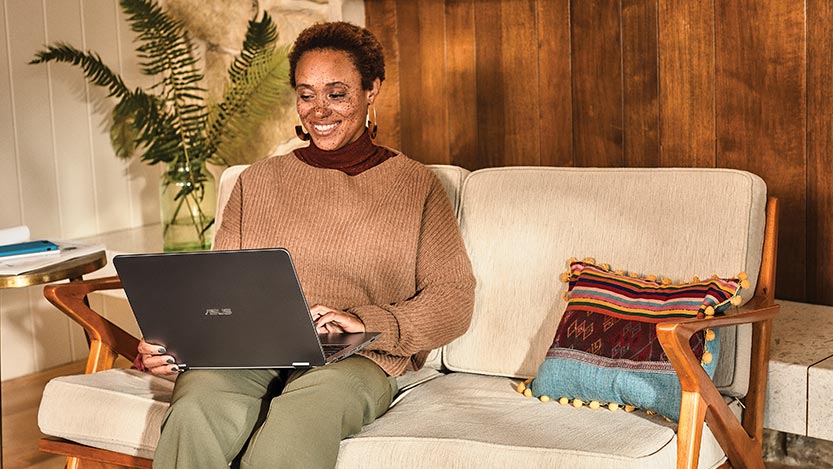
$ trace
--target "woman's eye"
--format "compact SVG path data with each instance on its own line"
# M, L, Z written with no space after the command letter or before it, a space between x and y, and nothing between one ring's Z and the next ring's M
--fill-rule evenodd
M313 99L314 97L313 95L305 94L301 94L300 96L299 94L299 99L303 100L304 101L309 101Z
M344 93L332 93L329 95L330 99L336 100L340 100L344 98L347 95Z

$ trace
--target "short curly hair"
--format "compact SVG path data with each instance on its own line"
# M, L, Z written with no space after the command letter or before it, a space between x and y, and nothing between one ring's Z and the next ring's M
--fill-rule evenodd
M342 51L346 52L361 75L362 87L366 90L372 89L374 80L378 78L383 82L385 78L385 69L383 47L374 35L366 29L347 22L327 22L314 24L301 32L297 38L289 54L289 77L292 88L296 87L295 73L297 64L303 54L308 51L320 49Z

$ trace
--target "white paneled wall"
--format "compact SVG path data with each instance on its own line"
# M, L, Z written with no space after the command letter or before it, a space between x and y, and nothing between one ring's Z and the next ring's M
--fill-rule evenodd
M137 161L125 162L115 157L109 142L107 124L112 104L101 89L87 85L79 68L63 64L28 65L35 53L47 44L61 41L98 53L107 65L121 74L129 87L146 85L149 79L140 74L134 50L133 35L118 6L118 0L0 0L0 228L25 224L30 227L33 238L75 239L159 222L158 182L161 168L147 166ZM0 290L0 380L10 379L87 357L87 345L81 329L55 310L43 299L41 286L14 290ZM332 0L329 7L348 21L364 25L364 4L362 0ZM113 318L126 316L122 302L93 299L93 306L100 305L104 314ZM262 1L261 7L279 7L282 2ZM288 7L301 8L303 2L292 2ZM317 7L321 0L309 0ZM246 2L250 0L221 0Z
M145 78L139 74L134 53L133 34L124 20L116 0L3 0L0 12L0 228L24 224L30 227L33 238L71 239L159 222L158 177L160 169L133 161L128 163L116 158L110 145L106 125L112 105L101 90L87 85L79 68L61 64L28 65L34 54L46 44L61 41L99 53L106 64L123 75L129 87L140 86ZM43 299L41 286L15 290L0 290L0 351L3 381L85 357L87 350L82 331Z

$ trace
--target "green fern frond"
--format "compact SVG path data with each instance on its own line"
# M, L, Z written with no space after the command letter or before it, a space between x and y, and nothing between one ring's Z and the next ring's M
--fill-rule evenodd
M95 85L107 88L110 96L120 98L129 93L129 89L125 85L122 78L103 63L99 55L95 53L82 51L68 44L60 42L49 46L43 51L37 52L34 59L28 63L33 64L47 63L51 61L71 64L81 67L86 78Z
M212 130L216 125L221 130L216 133L216 140L209 140L214 144L213 161L219 164L236 164L246 159L242 152L259 129L260 125L291 104L294 94L287 84L288 66L287 49L281 48L273 51L269 61L253 65L252 70L257 74L268 71L256 80L246 81L232 89L228 90L226 99L240 103L235 112L224 111L222 105L216 107L217 121L212 122ZM228 94L236 96L231 98Z
M120 4L127 17L128 22L135 33L140 44L136 49L138 56L142 59L141 64L144 73L151 76L168 72L182 66L189 67L197 62L192 53L193 47L186 35L183 23L168 16L156 2L149 0L120 0Z
M221 103L213 107L209 116L208 146L212 149L213 161L219 164L231 164L241 159L241 149L258 128L258 124L266 120L280 107L291 102L287 78L288 70L288 47L276 48L277 30L268 14L264 13L260 22L251 21L247 33L243 50L230 66L228 83Z
M169 119L164 110L164 103L155 96L147 94L142 89L137 89L126 96L115 106L112 112L113 124L111 131L111 142L118 156L124 158L130 158L139 146L149 145L156 136L159 129L164 128ZM162 133L171 133L172 131L163 131Z
M187 161L198 155L189 156L187 145L198 138L204 132L206 115L203 99L203 90L199 85L203 78L197 67L197 60L192 42L185 29L183 23L168 16L156 2L149 0L120 0L120 4L125 13L133 31L137 33L140 44L136 50L141 62L143 73L153 76L160 76L161 80L155 88L171 106L170 112L173 118L170 122L180 139L179 148L186 153L183 160Z
M142 73L155 78L150 86L130 90L121 77L106 66L97 54L79 50L65 43L57 43L36 54L31 63L62 62L79 66L90 83L106 88L118 101L112 112L110 139L118 157L128 158L139 153L141 160L150 164L165 163L171 168L185 163L190 169L187 179L194 184L202 179L205 161L210 158L217 163L241 161L240 148L278 108L292 102L292 94L286 77L288 68L287 48L276 49L278 34L272 19L266 14L258 21L250 21L243 50L230 66L228 82L222 104L209 106L205 102L204 78L193 43L183 23L168 16L156 0L118 0L133 31L137 33L136 51ZM201 190L199 184L183 185L185 191ZM172 173L172 180L183 177Z

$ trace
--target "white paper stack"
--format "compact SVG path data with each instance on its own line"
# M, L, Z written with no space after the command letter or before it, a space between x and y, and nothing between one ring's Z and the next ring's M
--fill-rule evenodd
M18 275L53 265L72 259L105 250L105 246L101 244L80 243L73 241L52 241L59 247L59 251L48 251L40 255L32 255L0 257L0 275ZM30 232L28 226L17 226L0 230L0 246L25 242L30 239Z
M27 225L22 225L3 229L0 229L0 246L5 245L18 243L30 240L30 231Z

